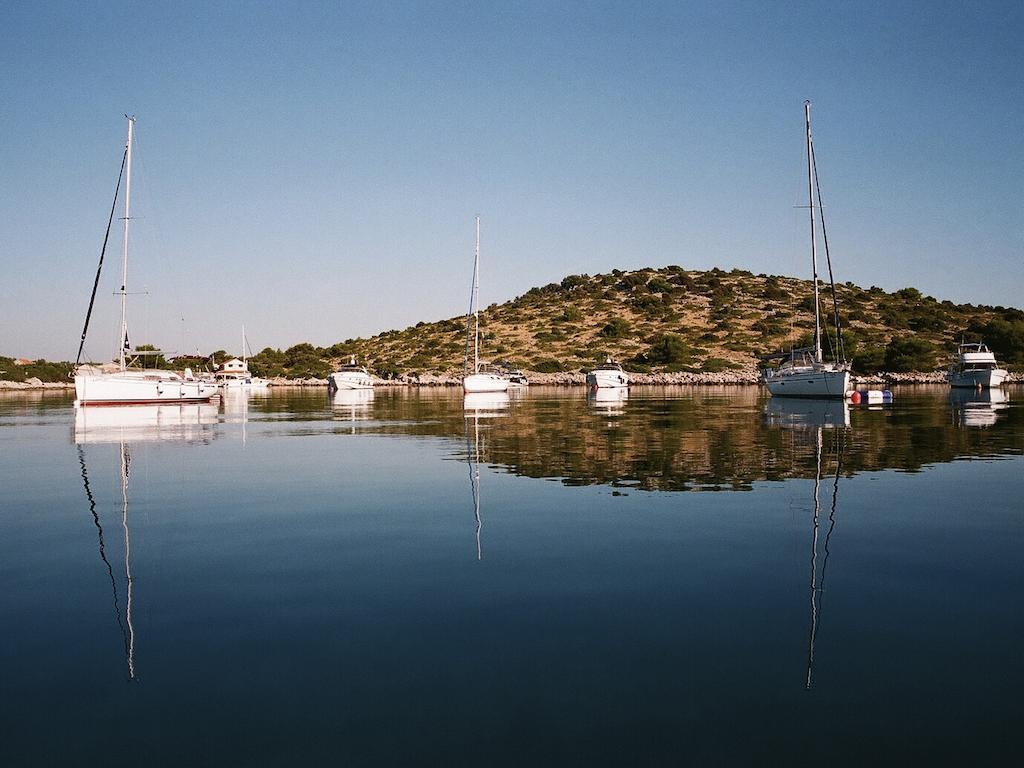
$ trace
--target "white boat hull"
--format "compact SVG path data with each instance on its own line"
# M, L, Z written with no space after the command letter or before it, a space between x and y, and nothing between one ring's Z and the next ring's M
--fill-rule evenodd
M251 378L249 379L230 379L219 382L220 387L226 390L255 390L269 388L269 381L257 378Z
M102 405L201 402L209 401L219 391L216 385L207 382L170 378L159 374L123 373L79 375L75 377L77 405Z
M496 374L480 373L476 373L465 376L463 380L463 388L465 393L496 392L507 392L509 385L509 380Z
M339 391L346 390L373 390L373 379L369 375L363 374L343 373L335 372L330 375L329 380L329 385L334 389Z
M847 370L808 369L783 373L777 372L765 377L765 384L772 396L787 397L827 398L845 398L850 389L850 374Z
M593 389L619 389L628 387L629 381L627 374L623 371L607 370L593 370L588 373L586 377L586 382L589 387Z
M1007 375L1007 370L995 368L997 369L973 370L947 373L947 378L951 387L981 389L997 388L1001 386Z

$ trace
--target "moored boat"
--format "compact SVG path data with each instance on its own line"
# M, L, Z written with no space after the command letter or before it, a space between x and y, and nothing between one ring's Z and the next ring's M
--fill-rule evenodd
M128 133L120 172L81 339L74 376L76 395L75 405L119 405L209 401L217 392L217 386L193 376L187 368L183 375L173 371L129 368L129 358L158 354L152 351L132 353L129 340L126 309L128 249L129 239L132 146L135 118L128 117ZM109 372L95 366L80 366L83 350L116 204L122 176L125 180L122 259L122 272L120 288L120 338L117 369Z
M479 302L480 224L480 216L475 218L476 228L476 239L472 288L470 306L467 318L466 354L464 360L463 393L505 392L509 387L509 377L494 367L480 361L479 356L479 343L480 331L478 306ZM472 342L473 352L473 371L469 374L469 348Z
M372 377L366 368L357 364L355 356L351 356L348 364L340 366L338 370L332 373L327 380L329 388L336 391L351 390L372 390L374 385Z
M765 356L767 360L779 360L778 367L766 367L763 372L763 380L770 393L775 396L823 398L845 398L850 390L850 367L844 358L837 299L829 252L816 167L810 119L811 102L805 101L805 133L807 162L808 206L810 214L810 234L814 311L814 327L813 346ZM822 351L822 329L817 262L816 216L820 218L833 302L835 335L835 361L824 361Z
M268 388L270 384L268 380L253 376L249 369L246 353L247 343L243 324L242 329L242 359L235 358L225 361L215 373L214 380L219 387L234 390L238 389L250 391Z
M960 344L955 358L947 372L947 380L951 387L982 389L997 388L1001 386L1008 373L1005 369L999 368L994 353L982 342Z
M600 363L586 374L586 383L591 389L622 388L629 387L629 377L620 364L608 357L604 363Z

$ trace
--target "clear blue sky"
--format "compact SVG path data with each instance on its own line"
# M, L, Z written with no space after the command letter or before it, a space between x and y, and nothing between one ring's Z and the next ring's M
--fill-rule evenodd
M813 99L816 146L838 279L895 289L911 284L941 299L1021 306L1024 281L1024 2L664 3L48 3L7 1L0 9L0 354L66 359L74 356L122 150L125 111L138 116L130 289L149 292L131 300L133 342L154 342L169 351L237 347L243 322L253 347L321 344L465 312L471 273L474 213L482 215L482 302L502 301L568 274L652 265L715 266L806 276L808 271L803 204L802 102ZM114 353L118 234L87 350L96 359Z

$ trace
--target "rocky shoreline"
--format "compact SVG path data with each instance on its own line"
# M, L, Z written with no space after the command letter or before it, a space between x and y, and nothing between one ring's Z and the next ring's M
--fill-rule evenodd
M712 373L629 373L633 385L675 386L702 386L755 385L760 383L760 373L756 368ZM851 377L855 386L880 387L921 384L946 384L945 371L893 373L882 372L877 374ZM461 377L457 375L421 374L417 376L403 376L393 379L375 379L375 387L461 386ZM533 386L585 386L585 375L581 373L540 373L527 371L526 375ZM37 378L21 382L0 380L0 391L53 390L73 390L73 382L43 382ZM273 387L327 387L327 378L290 379L281 377L268 380ZM1009 373L1005 383L1015 384L1024 383L1024 373Z

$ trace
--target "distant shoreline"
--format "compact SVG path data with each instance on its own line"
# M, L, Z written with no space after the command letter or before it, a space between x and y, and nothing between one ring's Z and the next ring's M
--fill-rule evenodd
M712 373L630 373L630 385L643 386L747 386L761 384L760 372L748 370L738 370ZM850 377L854 386L891 386L921 384L946 384L945 371L888 373ZM446 375L423 374L419 376L405 376L394 379L376 379L374 385L379 388L404 387L461 387L461 377ZM586 387L585 375L581 373L538 373L526 372L530 383L537 386L551 386ZM0 391L70 390L74 388L74 382L49 382L31 381L21 382L0 380ZM327 387L327 379L294 379L276 378L270 380L271 387ZM1024 384L1024 373L1011 373L1007 375L1006 384Z

